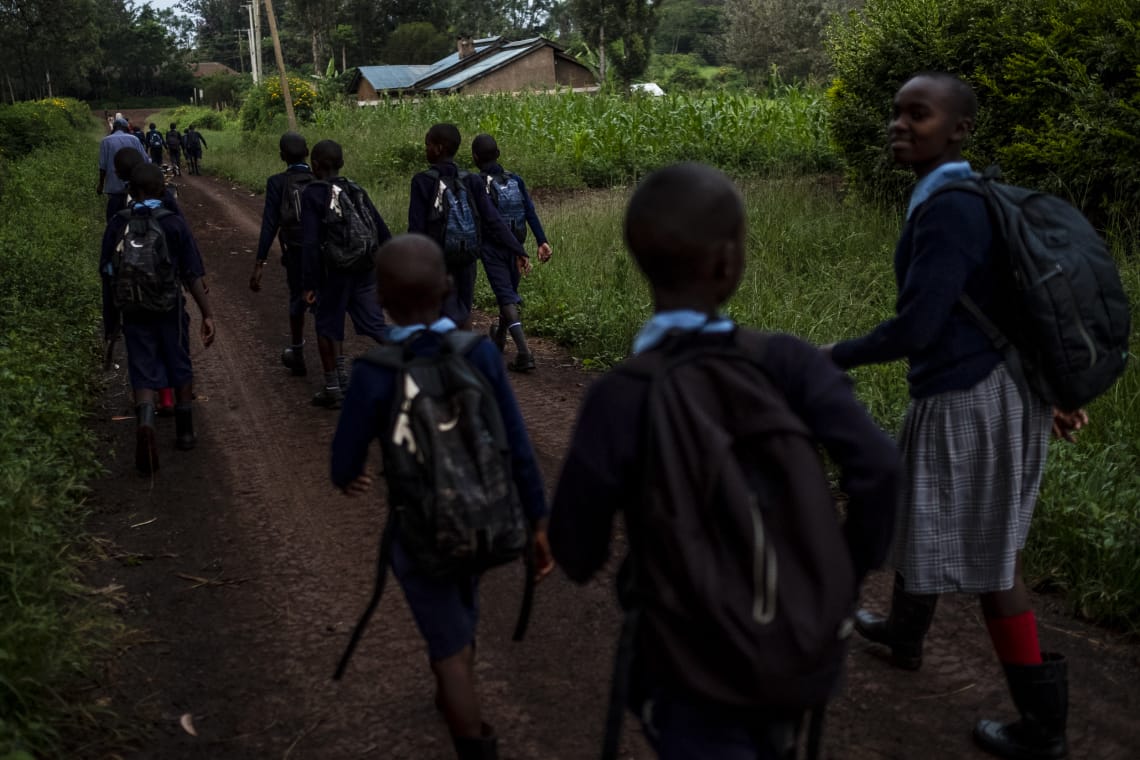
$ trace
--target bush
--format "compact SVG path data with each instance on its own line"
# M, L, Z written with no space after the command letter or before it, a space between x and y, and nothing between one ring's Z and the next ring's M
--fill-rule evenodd
M871 195L898 200L910 179L890 166L882 145L893 93L909 76L924 69L955 72L973 85L981 103L980 126L967 148L967 157L978 166L998 162L1012 181L1058 193L1072 200L1099 223L1128 219L1140 210L1140 162L1119 160L1140 150L1140 48L1135 41L1140 33L1140 4L1125 0L867 0L864 9L838 20L830 29L829 44L836 75L829 93L832 135L848 165L854 186Z
M71 99L54 98L31 102L19 102L12 105L0 105L0 159L15 160L43 145L56 143L72 139L74 129L92 125L90 110L82 102Z
M286 114L280 76L269 76L261 85L250 89L240 111L241 129L248 131L273 126L276 120ZM290 75L288 79L289 92L292 97L295 114L299 120L306 120L312 117L317 100L317 92L309 82L299 77Z
M217 111L207 107L189 106L180 106L180 107L153 117L157 121L161 120L161 124L177 123L183 130L191 124L195 125L197 129L220 131L227 128L232 117L223 112Z

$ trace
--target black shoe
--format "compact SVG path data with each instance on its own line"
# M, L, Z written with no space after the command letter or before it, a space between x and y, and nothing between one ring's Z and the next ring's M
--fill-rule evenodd
M1067 665L1064 656L1053 653L1042 653L1043 662L1039 665L1003 665L1013 701L1021 717L1019 721L1004 724L996 721L982 720L977 723L974 730L974 738L981 748L994 755L1015 760L1053 760L1067 756L1066 730L1068 707Z
M494 320L491 325L488 332L488 336L491 340L501 352L505 351L506 331L500 331L500 320Z
M137 429L136 434L136 468L143 474L150 474L159 470L159 463L156 432L155 427L155 413L154 404L144 403L136 406Z
M892 597L892 605L889 617L885 618L861 609L857 610L854 617L854 627L859 634L870 641L890 647L892 664L900 669L915 670L921 669L924 639L932 622L937 603L938 596L906 593L902 576L896 572Z
M498 760L499 756L497 748L497 737L492 727L485 723L482 726L482 737L452 737L458 760Z
M302 377L307 375L307 367L305 362L303 353L293 347L287 347L282 351L281 360L283 365L291 370L291 374L294 376Z
M519 353L514 360L507 365L509 370L522 373L534 371L536 368L534 357L532 353Z
M325 387L312 396L311 403L314 406L321 407L330 409L339 407L344 397L343 391L338 387L333 388Z
M177 404L174 409L176 430L176 448L185 451L194 449L197 441L193 426L192 405L188 404Z

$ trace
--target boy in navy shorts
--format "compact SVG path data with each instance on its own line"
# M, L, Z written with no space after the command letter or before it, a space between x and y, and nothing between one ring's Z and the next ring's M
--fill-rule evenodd
M487 134L480 134L472 141L472 154L490 198L520 244L525 242L527 225L533 233L538 246L538 256L540 263L550 260L552 251L525 184L519 175L505 171L498 162L500 151L494 138ZM499 318L491 327L491 337L500 350L504 350L507 333L516 344L517 354L515 361L508 364L509 369L522 372L534 370L535 366L533 354L529 351L518 310L523 301L517 290L521 274L530 272L531 264L528 258L515 256L488 240L484 242L481 251L483 266L499 307Z
M189 350L189 318L184 305L183 286L189 291L197 304L202 317L201 338L206 347L213 342L215 334L212 315L203 281L204 269L195 240L182 217L162 208L162 199L166 189L161 169L152 164L141 164L132 171L130 183L134 204L111 219L107 227L102 244L100 267L112 280L112 297L122 302L122 280L126 277L124 263L128 257L122 246L140 247L148 243L134 228L146 230L152 221L156 222L163 238L154 245L163 245L174 274L158 298L174 306L159 310L148 304L118 303L122 310L122 330L127 351L129 375L136 406L136 466L144 475L157 471L159 464L155 426L155 395L161 388L175 388L176 448L190 450L197 444L192 419L192 389L193 373Z
M305 312L308 307L305 303L302 290L302 233L300 217L300 197L305 187L314 180L312 170L306 162L309 153L305 138L296 132L286 132L279 140L280 156L287 166L286 171L271 176L267 181L261 231L253 271L248 285L253 292L260 291L262 273L275 236L279 239L282 255L281 261L285 269L289 295L288 304L291 344L282 352L281 361L296 376L306 376L307 370L303 352Z
M376 280L371 262L364 271L343 271L329 264L330 226L347 214L345 202L352 202L353 185L339 175L344 162L341 145L331 140L322 140L314 146L311 156L313 175L320 181L310 183L301 195L302 248L302 285L305 304L316 305L315 325L325 385L312 398L312 405L330 408L339 406L349 379L343 348L345 315L350 316L357 334L368 336L379 342L384 339L385 324L376 290ZM388 227L364 191L359 189L359 203L366 222L370 221L373 250L391 238Z
M483 720L476 692L474 669L474 647L478 613L478 577L439 579L419 572L402 546L398 529L393 544L391 565L427 645L430 663L437 682L437 706L446 718L459 760L494 760L498 757L495 733ZM454 321L438 316L450 287L441 249L430 239L421 235L401 235L382 247L377 258L377 277L382 300L394 324L388 338L399 342L413 337L409 345L415 355L432 355L440 350L443 334L455 329ZM396 392L397 374L393 369L362 361L354 364L352 378L332 445L331 472L333 483L351 496L366 494L372 479L363 473L372 441L392 430L389 415ZM533 522L537 573L541 578L554 568L544 530L547 511L541 475L518 405L504 372L500 354L489 340L482 340L466 355L471 365L483 375L494 393L510 445L512 476L527 517Z
M457 126L450 124L442 123L431 126L425 138L426 156L431 168L415 175L411 183L408 223L408 232L426 234L444 249L445 231L440 213L442 205L445 181L458 177L478 218L477 222L483 241L494 240L513 257L527 258L526 252L495 208L479 176L462 172L454 162L461 143L461 136ZM478 253L474 252L471 262L462 266L448 267L448 273L453 282L453 288L444 303L442 313L461 327L469 327L473 305Z
M735 324L719 312L740 283L745 263L746 224L741 196L726 176L708 166L685 164L660 170L645 179L630 201L625 222L626 243L653 291L655 313L636 336L632 352L647 354L675 339L713 351L725 351L737 340ZM648 566L643 559L665 544L645 545L665 516L650 517L650 501L645 492L646 471L663 451L648 444L651 376L618 371L600 378L586 394L552 508L550 538L555 557L573 580L585 584L609 559L613 519L624 509L630 550L618 578L628 580ZM835 557L835 575L846 586L837 590L854 607L860 581L885 558L892 531L899 454L855 398L849 381L819 350L790 335L770 335L763 355L753 358L791 412L840 467L840 487L850 498L839 544L849 557ZM688 685L689 672L676 662L674 649L662 645L656 606L642 608L633 654L628 706L642 718L647 738L662 758L673 760L791 760L805 708L797 703L747 707L712 700ZM688 462L671 461L671 472L708 466L700 460L712 440L670 449ZM732 526L713 501L701 515L672 515L675 524ZM746 567L762 555L764 531L757 537L739 536L733 546ZM827 692L839 674L807 661L796 672ZM690 576L668 589L647 585L655 599L681 598L701 580ZM749 483L765 475L753 461L739 472ZM667 414L671 403L656 395L655 415ZM754 511L774 507L754 494ZM822 466L817 463L820 489L829 491ZM733 397L721 399L731 419ZM704 539L696 528L683 541Z

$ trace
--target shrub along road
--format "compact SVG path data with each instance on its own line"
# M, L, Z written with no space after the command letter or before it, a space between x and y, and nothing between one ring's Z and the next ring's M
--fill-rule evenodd
M162 469L154 479L137 477L132 467L133 419L124 366L110 373L94 427L106 453L107 476L93 483L91 532L106 539L107 557L91 570L90 584L111 591L124 621L136 631L132 644L107 666L96 685L104 701L126 717L138 736L129 758L447 758L451 745L432 705L433 687L423 648L396 584L392 582L343 682L331 682L331 671L372 588L376 546L384 515L380 496L349 501L328 485L326 457L337 415L308 405L319 378L292 379L277 359L287 340L284 274L273 257L258 295L247 289L263 199L213 177L182 177L179 199L204 251L218 330L217 343L207 351L194 339L199 447L189 454L173 451L173 421L159 421ZM482 586L478 671L486 718L501 734L505 759L575 760L597 756L618 622L611 572L580 589L556 574L541 585L527 641L514 645L509 638L522 587L521 567L488 574ZM852 646L848 683L828 715L826 743L829 758L982 758L968 737L975 718L1014 715L975 600L948 597L939 609L920 674L893 671L860 641ZM1073 708L1068 729L1074 757L1131 758L1140 744L1140 649L1063 614L1050 597L1037 597L1043 647L1069 655ZM581 395L593 376L576 369L564 351L535 340L540 367L535 375L513 379L548 481L552 486ZM627 719L624 758L650 758L634 721ZM890 576L877 574L865 593L880 610L889 598ZM362 352L368 344L350 339L349 351ZM310 369L319 366L310 340Z

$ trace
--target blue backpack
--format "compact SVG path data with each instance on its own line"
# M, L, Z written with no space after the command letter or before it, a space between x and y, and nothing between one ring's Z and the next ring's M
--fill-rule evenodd
M494 204L519 243L524 243L527 235L526 214L522 189L517 176L506 172L486 176L486 188Z
M478 215L465 180L467 173L461 170L457 176L444 176L434 167L426 172L437 181L437 190L429 220L431 235L443 248L447 268L453 271L470 265L478 259L480 240L480 224Z

